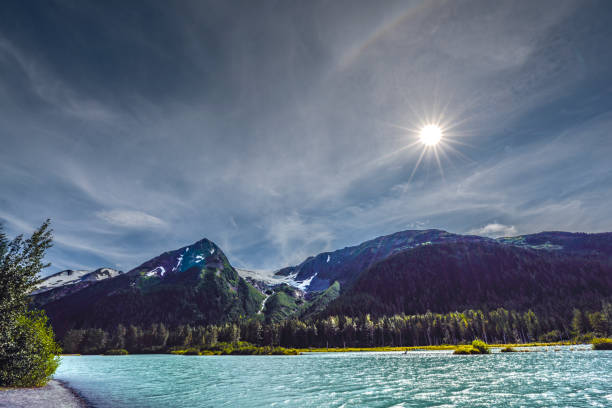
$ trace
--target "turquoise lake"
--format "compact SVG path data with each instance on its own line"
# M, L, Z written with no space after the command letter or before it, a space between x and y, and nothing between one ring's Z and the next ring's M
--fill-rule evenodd
M453 356L451 352L371 353L316 353L297 356L184 356L162 355L99 356L65 356L54 378L66 381L96 407L404 407L588 407L612 407L612 352L563 347L559 349L550 348L530 353L497 353L481 356Z

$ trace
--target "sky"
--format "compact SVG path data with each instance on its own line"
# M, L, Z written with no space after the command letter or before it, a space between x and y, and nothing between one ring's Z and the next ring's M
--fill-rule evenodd
M157 255L207 237L221 247L235 267L270 270L301 262L306 257L402 230L431 228L496 237L552 230L591 232L612 231L612 5L605 1L256 1L10 1L3 2L0 22L0 221L9 236L30 232L50 217L55 242L46 259L53 264L45 274L65 269L93 269L104 266L128 270ZM434 150L418 144L418 130L429 123L442 127L442 141Z

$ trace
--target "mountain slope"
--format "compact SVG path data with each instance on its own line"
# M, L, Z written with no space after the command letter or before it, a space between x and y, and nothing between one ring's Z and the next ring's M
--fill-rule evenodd
M575 307L594 309L600 308L602 300L612 297L612 266L598 259L556 251L539 250L489 241L477 242L458 242L424 246L402 251L373 265L361 274L350 288L329 305L324 313L354 315L369 313L379 315L424 313L428 311L444 313L458 310L475 309L489 310L501 307L512 310L544 310L548 312L567 315Z
M298 265L284 268L276 272L276 275L288 278L300 284L303 289L309 291L319 291L327 289L333 282L337 281L343 289L355 280L361 272L377 262L395 253L418 246L435 244L445 242L475 242L492 241L488 238L474 236L453 234L440 230L408 230L377 238L362 243L356 246L348 247L331 252L325 252L309 258Z
M124 272L109 268L100 268L94 271L78 270L64 270L44 278L36 285L36 289L29 294L33 297L36 305L40 306L68 295L74 293L100 281L121 275Z
M221 250L211 241L204 239L192 245L164 253L121 275L102 281L49 303L44 306L59 337L72 328L93 327L112 328L119 324L137 324L143 326L153 323L164 323L171 326L186 323L198 324L217 323L255 314L259 311L264 296L237 274Z
M580 255L594 257L600 257L604 259L612 259L612 233L595 233L591 234L583 233L574 233L554 231L504 238L499 238L498 241L505 244L535 249L539 249L551 251L557 251L569 254Z

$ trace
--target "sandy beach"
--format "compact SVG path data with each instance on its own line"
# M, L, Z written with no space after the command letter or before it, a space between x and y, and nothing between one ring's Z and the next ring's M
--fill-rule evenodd
M45 387L37 388L4 389L0 390L0 408L83 408L87 407L85 401L69 388L57 380L51 380Z

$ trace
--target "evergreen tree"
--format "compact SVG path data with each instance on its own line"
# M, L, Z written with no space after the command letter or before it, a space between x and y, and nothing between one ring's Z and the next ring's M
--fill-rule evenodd
M578 336L581 334L587 333L590 329L590 323L587 316L579 309L574 309L573 314L572 325L572 329L574 336Z
M130 325L127 330L126 337L126 345L127 349L131 352L138 351L140 350L140 346L142 335L142 329L134 325Z
M40 386L45 384L58 366L60 349L55 341L52 329L48 326L47 319L43 312L34 313L27 311L28 299L27 295L34 288L39 274L47 265L43 263L44 254L52 242L52 233L49 219L26 240L21 235L9 242L0 225L0 386Z
M85 330L73 330L68 331L62 340L63 348L66 353L79 353L82 349L81 345L85 335Z
M156 347L162 348L166 346L168 338L169 338L169 332L165 325L161 323L158 328L157 335L155 343Z
M120 323L113 332L111 342L111 347L109 348L116 349L125 349L126 345L126 335L127 331L125 327Z
M86 330L84 338L82 342L81 348L85 354L96 354L104 352L106 348L108 337L107 333L101 329L97 328L91 328Z

